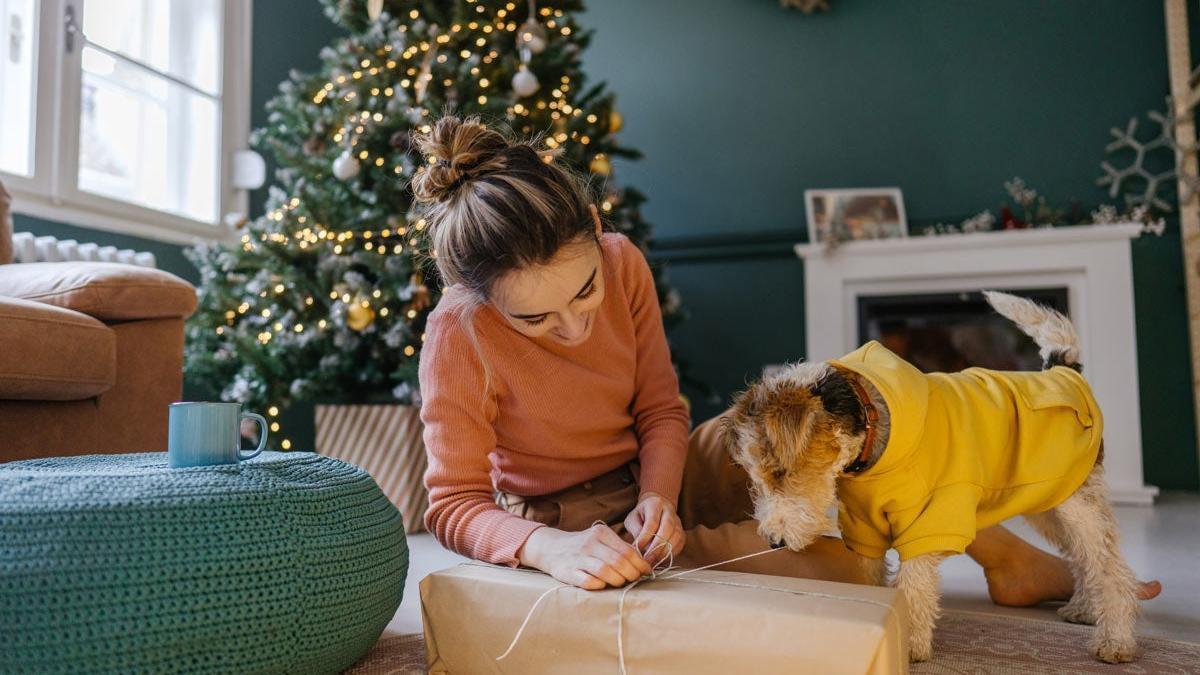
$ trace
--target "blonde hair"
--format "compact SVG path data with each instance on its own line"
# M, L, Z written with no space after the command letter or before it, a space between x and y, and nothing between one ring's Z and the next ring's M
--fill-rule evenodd
M538 139L516 140L474 116L463 119L448 114L435 122L428 133L416 135L416 143L427 159L412 181L413 194L426 207L424 215L428 224L438 270L445 285L459 285L476 303L488 300L495 281L508 271L548 263L563 247L595 234L588 183L580 176L556 164L551 155L537 150Z
M417 202L422 203L438 270L444 284L461 287L456 310L484 369L486 395L491 373L473 327L473 312L490 297L494 283L507 272L550 262L563 247L596 238L589 184L583 177L555 163L553 153L538 151L539 137L516 139L510 133L485 125L477 115L464 118L446 114L435 122L427 133L416 134L415 141L427 161L412 179L412 190Z

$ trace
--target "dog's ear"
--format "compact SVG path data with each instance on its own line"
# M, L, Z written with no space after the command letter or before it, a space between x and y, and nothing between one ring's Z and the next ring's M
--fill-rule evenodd
M763 424L766 437L770 445L770 451L781 468L786 468L795 464L811 436L818 409L822 404L821 399L805 387L790 387L784 390L776 392L763 414Z
M851 433L859 433L865 430L865 418L861 404L850 383L842 372L831 368L829 373L822 378L813 388L813 393L819 396L826 411L831 415L842 420Z

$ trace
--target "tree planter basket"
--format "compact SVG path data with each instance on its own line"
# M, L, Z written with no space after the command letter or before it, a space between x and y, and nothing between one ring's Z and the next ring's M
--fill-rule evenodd
M423 516L429 500L422 480L428 462L422 437L423 428L419 416L419 407L393 404L377 405L316 405L315 410L315 434L316 450L319 454L339 459L360 467L372 476L383 492L401 513L406 533L424 532Z

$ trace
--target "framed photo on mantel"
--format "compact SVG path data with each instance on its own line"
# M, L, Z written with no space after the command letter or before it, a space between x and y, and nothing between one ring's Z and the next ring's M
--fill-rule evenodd
M810 242L833 244L849 241L903 237L907 237L907 223L902 194L898 187L887 188L811 189L805 191L806 212Z

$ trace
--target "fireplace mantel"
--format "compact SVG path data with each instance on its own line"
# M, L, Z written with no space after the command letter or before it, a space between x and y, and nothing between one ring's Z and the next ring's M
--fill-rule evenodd
M1069 313L1080 334L1085 371L1105 416L1105 468L1113 499L1117 503L1151 504L1158 489L1143 483L1132 269L1129 241L1142 233L1141 223L1115 224L929 236L844 243L831 250L822 244L796 244L795 251L805 265L805 309L808 359L821 360L842 355L858 347L857 298L863 296L1051 288L1067 288Z

